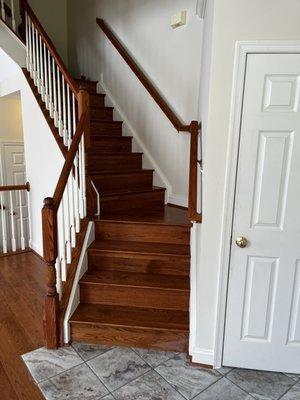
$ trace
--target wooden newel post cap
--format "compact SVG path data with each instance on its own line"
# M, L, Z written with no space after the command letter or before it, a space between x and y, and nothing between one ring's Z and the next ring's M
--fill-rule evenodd
M50 209L54 208L54 199L50 197L48 197L44 199L44 208L48 208Z

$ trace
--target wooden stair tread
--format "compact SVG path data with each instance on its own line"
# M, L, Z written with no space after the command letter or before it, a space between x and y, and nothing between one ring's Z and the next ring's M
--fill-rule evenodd
M110 192L100 193L100 197L102 198L111 197L131 195L136 195L144 193L148 193L165 192L166 189L164 188L152 186L153 187L147 188L133 188L129 190L121 190L117 191L115 190Z
M102 305L96 304L80 304L70 320L71 324L82 323L96 325L108 325L122 327L127 327L155 329L189 331L188 312L185 311L169 310L147 309L131 307Z
M89 251L102 252L111 252L125 254L137 254L158 255L173 256L190 257L190 245L183 245L163 243L148 243L144 242L122 241L99 241L95 240L89 247Z
M134 273L130 272L114 271L108 271L95 270L87 272L81 280L80 283L104 284L106 285L125 286L135 288L148 288L171 289L175 291L179 290L184 291L189 291L189 278L182 276L158 275L154 274Z
M97 177L105 175L125 175L129 174L138 173L142 174L144 173L146 174L155 171L152 169L139 169L137 170L120 170L122 171L117 170L99 171L100 172L91 173L90 176L97 178Z
M90 157L95 158L112 157L118 157L122 156L129 157L134 157L138 155L143 155L143 153L139 152L102 152L98 154L91 154Z
M145 223L169 225L175 225L186 226L190 227L192 225L187 216L187 211L179 208L173 207L166 205L163 211L155 211L147 210L143 211L137 210L131 210L120 212L116 212L111 214L104 217L99 216L94 220L117 221L121 222L140 223Z

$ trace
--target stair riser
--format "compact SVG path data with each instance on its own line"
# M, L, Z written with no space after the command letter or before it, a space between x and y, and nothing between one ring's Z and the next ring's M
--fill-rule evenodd
M158 288L145 288L109 285L106 284L81 282L80 285L80 301L83 303L109 305L115 305L135 307L146 308L154 308L170 310L175 310L188 311L189 305L189 295L188 291L178 290L173 290Z
M133 172L129 174L122 174L118 175L114 174L102 176L94 176L93 181L97 187L99 187L101 193L105 193L108 191L122 191L129 190L135 188L151 188L153 184L153 172L151 171L148 173L137 173Z
M118 137L111 137L113 138L108 137L104 138L103 136L100 140L97 140L96 140L95 136L94 139L92 138L90 151L93 153L110 152L131 152L132 148L132 138Z
M132 241L157 243L181 244L188 245L190 242L190 231L189 227L162 225L137 223L123 222L105 221L95 221L96 240L113 240Z
M93 156L89 157L88 163L91 174L98 172L114 170L125 170L123 169L131 170L142 169L142 154L137 154L135 155L131 153L130 155L126 156L100 156L102 155L97 156Z
M91 134L94 135L99 135L118 136L122 136L122 124L116 123L111 124L107 122L91 122Z
M90 105L93 106L100 106L104 107L105 105L105 96L94 95L90 95Z
M114 346L138 347L145 348L151 348L159 350L169 351L188 352L188 342L189 336L188 332L169 331L156 329L157 330L142 328L121 327L113 326L102 326L89 324L71 323L71 332L72 340L90 343L97 343L105 345Z
M86 82L82 81L78 81L77 83L79 87L79 89L88 91L90 93L96 93L97 91L97 82L92 82L88 81Z
M145 193L131 194L119 196L103 197L101 200L101 214L103 217L107 214L114 213L116 210L121 211L137 209L142 210L163 210L164 206L165 196L165 192L147 192Z
M123 271L123 272L142 273L172 275L189 276L190 270L189 258L185 257L160 256L152 255L147 256L141 255L123 255L112 253L106 255L102 255L98 252L88 251L89 271L96 270Z
M90 117L93 121L93 119L105 121L112 121L113 119L113 109L107 108L102 109L98 108L95 108L91 107L90 110Z

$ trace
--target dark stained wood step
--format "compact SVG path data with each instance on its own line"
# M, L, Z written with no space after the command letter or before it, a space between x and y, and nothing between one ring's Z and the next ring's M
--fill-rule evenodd
M93 93L89 95L90 99L90 106L100 106L104 107L105 105L105 94Z
M80 78L82 79L75 79L75 80L78 85L79 89L83 90L87 90L90 93L96 93L97 91L97 85L98 81L93 81Z
M135 222L122 221L107 219L103 218L95 221L95 234L97 240L113 240L132 241L150 243L166 243L174 245L180 244L181 245L189 245L190 241L190 227L187 226L162 224L154 222Z
M135 209L136 210L161 210L164 208L165 196L165 188L153 187L152 188L148 188L133 190L129 192L122 192L114 194L103 195L102 196L100 192L101 202L101 215L104 216L108 214L112 213L116 210L122 211Z
M177 245L166 243L153 243L130 241L105 241L95 240L89 248L89 254L92 252L114 254L118 253L121 254L130 254L135 256L138 255L157 256L161 259L165 257L183 257L185 258L190 256L190 245Z
M88 160L89 169L91 176L93 173L114 170L136 170L142 168L142 159L143 153L137 153L127 152L125 153L118 152L116 153L100 153L96 155L93 154L89 155Z
M128 272L114 271L95 271L95 270L86 274L80 281L80 298L82 303L102 304L111 305L120 305L132 307L153 308L188 311L189 305L189 280L187 277L177 276L154 275Z
M140 170L120 171L109 171L101 173L95 174L91 174L92 180L98 189L100 193L105 194L120 191L129 191L136 188L151 188L153 185L153 170L139 169Z
M91 147L89 150L89 154L99 154L99 152L131 152L132 148L132 136L104 136L98 135L91 137Z
M122 136L122 126L123 122L121 121L91 121L91 135L99 135L118 136Z
M112 121L113 119L113 107L92 106L90 106L90 107L90 116L91 120L98 121L98 120L103 121Z
M134 222L155 223L171 225L178 225L191 227L192 225L188 218L187 214L187 210L182 209L172 206L167 205L160 211L155 211L148 210L146 211L132 210L120 212L115 212L104 218L107 220L113 220L129 222ZM101 220L101 216L95 218Z
M135 308L131 307L80 304L71 318L71 334L73 340L110 345L130 346L161 349L172 351L180 351L185 352L188 348L189 325L188 318L188 312L180 311Z
M178 275L189 276L190 270L190 247L187 245L179 245L160 243L152 243L127 241L101 241L97 240L88 248L88 260L89 270L112 270L144 273L168 275Z

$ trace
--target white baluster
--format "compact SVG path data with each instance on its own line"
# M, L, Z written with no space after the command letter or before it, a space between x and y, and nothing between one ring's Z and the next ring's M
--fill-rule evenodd
M73 187L74 195L74 201L75 223L75 229L78 234L80 231L80 222L79 201L79 190L78 169L78 151L74 159L74 182ZM76 108L75 103L76 101L74 93L72 93L72 101L73 123L73 138L76 132Z
M71 241L70 221L69 208L69 193L68 186L65 191L63 196L64 206L64 212L65 210L64 217L64 228L65 236L66 256L66 260L67 264L70 264L72 260Z
M20 231L21 239L20 237L21 245L21 249L24 250L25 250L25 245L24 228L23 212L22 201L22 196L21 191L18 192L19 196L19 204L20 222Z
M80 144L80 148L79 157L80 161L79 162L80 185L81 203L81 208L80 206L81 214L81 218L85 218L86 214L86 191L85 170L85 162L84 135L83 133L82 138Z
M39 34L39 45L40 63L40 90L41 96L43 101L45 101L45 92L44 75L44 71L43 52L43 45L41 36Z
M49 83L48 74L48 69L47 56L47 52L46 45L44 42L44 63L45 85L45 104L47 109L49 110L50 105L49 104L49 98L48 81Z
M10 208L9 208L11 227L11 239L12 251L15 252L16 250L16 245L15 228L14 217L14 213L13 200L12 193L10 190L9 195Z
M61 278L63 282L65 282L67 277L66 260L66 244L65 239L64 218L64 201L62 201L58 211L58 238L59 254L61 269Z
M52 82L51 65L51 56L49 50L48 51L48 75L49 83L48 81L49 87L49 109L51 118L53 118L53 106L52 89Z
M70 94L70 88L68 84L67 85L67 122L68 140L68 148L70 148L72 142L72 138L71 115L71 111Z
M40 70L40 64L39 39L39 35L37 30L35 28L35 36L36 44L35 42L36 50L36 61L37 65L36 72L37 76L36 81L38 92L41 93L41 87Z
M36 56L36 48L35 31L34 25L32 22L31 26L32 44L33 63L33 77L34 83L36 86L37 82L37 73Z
M32 39L32 28L31 30L32 25L29 15L28 18L28 27L29 45L29 63L30 61L29 69L31 78L33 78L33 56Z
M4 208L4 199L5 197L3 192L0 192L0 205L1 209L0 210L1 214L2 240L3 249L3 253L7 253L8 252L7 243L7 235L6 216L6 212Z
M67 124L67 120L66 101L66 91L64 75L62 75L62 86L63 104L63 135L64 145L67 146L68 146L68 139Z
M14 0L11 0L11 5L12 21L12 28L14 32L16 32L16 28L15 13L14 4Z
M58 127L58 119L57 100L57 89L56 72L55 73L56 69L54 58L52 58L52 64L53 82L53 97L54 103L53 107L54 123L55 127Z
M30 43L29 42L29 24L28 17L29 19L27 12L25 12L25 19L26 37L26 65L27 71L30 71L30 62L29 47Z
M56 274L56 288L59 298L59 300L61 300L62 294L62 286L61 271L61 267L60 258L58 257L55 264Z
M1 0L1 15L3 20L5 21L6 19L6 15L4 5L4 0Z
M63 134L63 129L62 112L62 105L61 86L61 78L60 80L61 73L58 66L57 67L57 78L58 96L58 125L59 133L62 138Z

